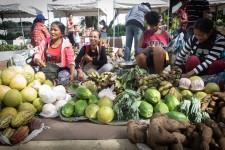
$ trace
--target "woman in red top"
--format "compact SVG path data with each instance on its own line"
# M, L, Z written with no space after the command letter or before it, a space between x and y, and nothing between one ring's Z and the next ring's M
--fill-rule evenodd
M169 39L168 35L166 32L159 29L160 17L160 16L157 12L153 11L150 11L152 12L148 12L145 16L145 19L149 27L149 29L143 32L139 40L138 45L138 49L135 53L137 65L141 68L148 70L153 70L158 74L162 72L166 64L166 60L168 60L165 49L164 48L168 45Z
M50 36L49 32L45 26L45 20L47 20L42 14L38 14L35 19L32 26L31 31L31 41L34 46L38 46L41 42L43 40L46 38L49 38Z
M65 78L68 78L69 83L72 83L74 79L75 65L74 56L74 52L71 44L67 38L64 38L65 28L65 27L61 22L57 21L56 21L51 24L50 34L51 32L51 37L44 40L41 43L37 48L36 52L34 56L34 62L40 66L43 67L45 67L45 62L53 62L57 65L59 66L60 70L64 72L66 69L69 72L67 77ZM46 51L46 55L45 53Z

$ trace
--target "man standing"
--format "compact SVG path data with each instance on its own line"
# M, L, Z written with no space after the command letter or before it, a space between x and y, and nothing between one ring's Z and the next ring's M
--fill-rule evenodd
M135 52L137 49L138 41L144 29L144 17L145 13L149 12L151 8L150 4L148 3L141 3L140 5L136 5L131 8L131 9L127 14L125 18L126 24L126 44L124 58L125 61L129 61L131 56L130 55L131 48L132 46L133 39L134 37L134 42Z

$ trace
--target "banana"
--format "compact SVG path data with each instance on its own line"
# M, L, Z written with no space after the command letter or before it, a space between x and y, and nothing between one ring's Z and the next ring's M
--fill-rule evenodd
M161 93L162 96L165 96L169 93L170 89L166 89L167 90L163 90Z
M164 86L160 86L159 90L157 91L162 92L164 90L169 89L173 87L173 86L170 82Z
M169 83L171 82L167 81L162 81L158 84L161 86L164 86L168 84Z

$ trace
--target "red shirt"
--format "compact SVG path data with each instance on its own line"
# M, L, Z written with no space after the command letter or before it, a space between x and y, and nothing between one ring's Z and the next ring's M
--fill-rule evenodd
M169 37L167 33L165 31L161 31L161 33L160 34L156 34L150 31L151 30L147 30L145 31L144 32L144 41L142 47L142 48L146 48L149 42L151 43L149 44L154 44L155 46L159 45L160 46L165 47L167 46L169 41Z
M46 55L46 61L49 61L47 62L51 61L56 63L60 63L61 61L61 52L62 44L61 44L56 48L52 48L50 45L46 53L47 57Z
M38 46L41 42L43 40L46 38L49 38L50 36L49 32L43 23L39 22L37 22L31 34L31 39L32 43L34 46Z

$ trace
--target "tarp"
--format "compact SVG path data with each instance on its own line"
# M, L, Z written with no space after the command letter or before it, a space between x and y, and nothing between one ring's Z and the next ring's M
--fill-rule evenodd
M70 0L70 4L69 4L63 0L61 2L59 1L56 3L48 4L48 11L50 11L61 16L62 17L66 17L69 15L67 14L72 14L75 16L94 16L103 15L107 15L107 11L98 0L87 1L85 2L77 0L76 1L72 1Z
M3 14L3 19L6 18L20 18L35 17L38 13L42 13L43 12L38 9L32 6L25 6L21 4L17 3L13 3L13 4L0 5L0 11L2 16Z
M128 12L134 5L141 4L142 2L146 2L150 3L152 10L156 11L160 13L163 12L169 8L169 0L130 0L124 1L126 0L114 0L114 8L118 14L124 14Z
M4 18L20 18L21 27L24 43L25 45L24 34L23 27L21 18L34 17L38 14L43 12L38 9L32 6L26 6L19 3L13 3L11 4L0 5L0 10L2 22Z

